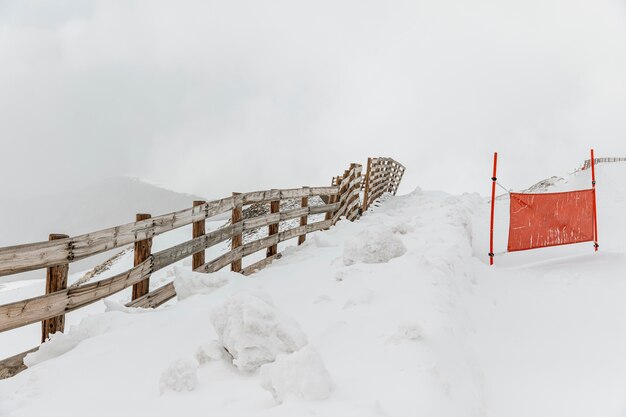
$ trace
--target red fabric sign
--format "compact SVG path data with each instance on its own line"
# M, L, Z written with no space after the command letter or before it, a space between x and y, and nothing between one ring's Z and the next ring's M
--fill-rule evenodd
M595 189L556 193L532 194L510 193L510 221L508 245L508 252L590 241L594 241L594 207Z

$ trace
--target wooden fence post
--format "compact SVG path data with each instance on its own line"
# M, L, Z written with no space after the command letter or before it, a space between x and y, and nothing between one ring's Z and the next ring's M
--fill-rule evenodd
M362 212L366 212L368 208L368 201L370 190L370 179L372 164L372 159L373 158L369 157L367 163L367 168L364 181L365 185L364 188L364 192L362 208Z
M352 183L357 177L357 163L350 163L349 175L348 180L349 180L348 187L349 191L348 198L348 207L351 207L355 200L359 196L356 188L356 184L353 185ZM346 218L351 221L353 221L355 217L354 213L357 207L353 207L348 211L346 213Z
M280 200L270 201L270 213L279 213L280 209ZM277 234L279 230L279 222L268 225L268 234L269 236ZM277 254L277 244L269 246L266 251L266 257L270 257Z
M150 257L151 253L152 239L148 238L140 241L136 241L134 245L134 266L138 265ZM149 287L150 279L149 276L147 278L133 285L132 294L132 300L136 300L149 292ZM152 218L150 214L140 213L136 215L136 222Z
M403 167L399 169L399 174L397 182L393 192L394 197L395 196L399 187L400 184L406 168Z
M305 215L300 218L300 226L306 226L308 222L308 215ZM308 207L308 197L306 196L301 198L301 208ZM298 245L300 245L304 243L306 239L306 234L304 234L298 237ZM308 189L309 187L304 185L303 189Z
M333 204L337 202L338 194L337 195L333 195L329 196L328 200L328 204ZM328 211L325 216L325 220L330 220L332 219L334 215L334 211ZM336 186L337 184L337 177L333 177L331 181L331 186ZM324 229L327 230L329 229Z
M361 209L362 203L360 200L360 194L362 186L362 165L356 163L355 168L355 175L356 183L354 187L355 196L355 200L358 200L358 204L354 207L355 215L355 219L361 215L362 211Z
M201 236L205 235L205 223L206 219L204 219L193 223L192 230L192 236L194 239ZM193 254L192 259L192 270L201 267L205 262L205 249L203 251ZM192 206L200 206L205 204L205 201L194 201Z
M232 211L231 222L233 225L243 220L242 203L235 202L234 207ZM239 247L243 245L243 238L242 234L237 234L239 235L234 235L231 239L231 250L234 250ZM232 261L231 266L231 271L236 272L241 272L242 268L242 258L240 255L236 260ZM234 197L241 194L241 193L232 192L232 196Z
M58 265L47 268L46 281L46 295L57 291L63 290L67 288L67 281L69 266L69 262L67 263ZM64 331L65 315L61 315L48 319L42 321L42 336L41 343L44 343L48 338L50 334ZM69 238L69 235L59 234L49 234L49 241Z

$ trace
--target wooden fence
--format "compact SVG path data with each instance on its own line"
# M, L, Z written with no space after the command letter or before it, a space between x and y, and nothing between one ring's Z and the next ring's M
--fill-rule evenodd
M620 157L605 157L601 158L594 158L594 164L597 165L598 163L617 162L621 162L626 161L626 158ZM586 159L588 160L585 160L581 169L582 170L590 169L591 167L591 159Z
M149 281L151 274L188 257L192 257L192 270L211 274L229 265L232 271L248 275L263 268L282 255L278 251L278 243L297 238L302 245L308 233L328 229L342 218L353 221L386 191L395 195L405 169L402 165L390 158L369 158L366 173L363 180L361 164L353 164L342 174L332 179L331 186L278 189L233 194L229 197L214 201L195 201L192 207L176 212L153 217L148 214L138 214L135 222L73 237L65 235L50 235L49 241L0 248L0 276L46 268L46 294L0 306L0 333L42 321L42 344L54 332L63 331L65 314L88 305L132 286L132 299L126 306L133 307L156 308L177 295L172 282L149 292ZM112 277L76 286L66 287L70 263L134 243L134 267ZM192 239L155 253L151 253L151 240L157 235L192 224ZM0 379L12 376L24 369L23 358L36 348L0 361ZM231 211L231 223L205 234L205 220ZM244 207L256 203L270 204L270 213L244 219L243 213ZM205 249L230 240L230 250L205 263ZM268 236L243 243L242 233L268 226ZM243 258L263 250L267 253L262 260L243 266ZM300 207L280 211L281 201L300 200ZM279 232L279 223L299 218L299 225ZM324 214L324 219L309 224L308 216ZM319 196L324 204L308 205L309 198ZM361 188L365 191L362 203L360 195Z
M405 171L405 167L401 164L391 158L368 158L366 175L365 180L362 185L364 192L362 206L362 211L366 211L371 204L379 198L383 193L388 192L395 195Z

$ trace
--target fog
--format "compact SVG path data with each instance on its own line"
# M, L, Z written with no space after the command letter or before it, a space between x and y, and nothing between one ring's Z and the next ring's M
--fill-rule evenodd
M626 156L626 2L605 0L583 1L547 0L507 1L240 1L0 0L0 187L3 199L37 195L59 190L68 191L106 177L130 174L178 191L217 198L238 191L287 186L325 185L351 162L364 162L368 156L392 156L408 167L400 193L419 187L454 192L488 192L492 152L500 151L500 181L517 189L546 177L575 169L594 147L598 156Z

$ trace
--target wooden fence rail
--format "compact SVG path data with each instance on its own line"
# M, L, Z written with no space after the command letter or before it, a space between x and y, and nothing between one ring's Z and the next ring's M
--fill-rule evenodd
M235 193L230 197L208 202L195 201L191 208L154 217L146 214L138 215L135 222L73 237L58 234L50 241L0 248L0 276L45 268L59 276L61 281L71 263L103 252L135 243L135 267L106 279L67 288L66 283L51 289L44 295L0 305L0 332L39 322L43 322L43 343L51 332L62 331L65 314L88 305L132 286L133 296L127 307L156 308L176 296L176 291L172 282L149 292L148 281L151 274L188 257L193 257L193 270L208 273L217 271L229 265L233 271L248 275L265 267L281 256L277 244L297 237L297 244L303 244L308 233L328 229L343 218L353 221L385 192L395 194L406 168L391 158L369 158L365 175L362 177L362 165L353 164L342 174L333 178L331 186L265 190L246 193ZM186 225L193 225L193 239L155 253L151 253L151 238ZM0 378L8 377L24 369L22 360L29 350L0 362ZM228 212L232 213L231 223L206 234L204 227L206 219ZM243 219L244 207L257 203L266 203L271 205L270 213ZM228 240L232 242L229 250L206 263L204 258L205 250ZM263 228L268 227L268 236L243 243L243 232ZM267 257L243 267L243 258L264 250ZM299 225L280 231L279 223L299 218ZM299 207L281 211L281 202L299 201ZM312 205L310 197L321 197L324 204ZM309 222L310 215L324 215L324 220ZM362 201L360 194L362 188L365 192Z
M594 158L594 164L596 165L600 163L617 162L622 162L626 161L626 158L622 157L604 157L600 158ZM586 170L591 168L591 159L586 159L588 160L585 160L581 169Z

